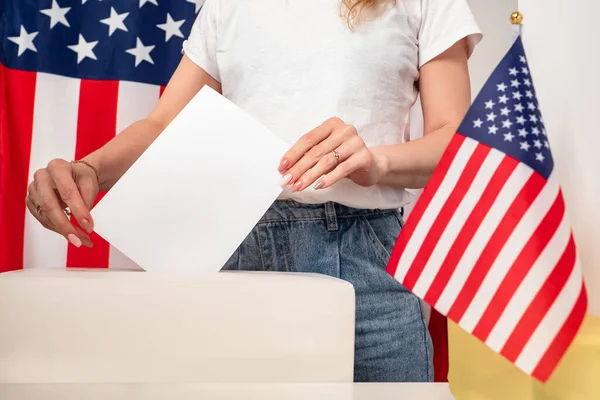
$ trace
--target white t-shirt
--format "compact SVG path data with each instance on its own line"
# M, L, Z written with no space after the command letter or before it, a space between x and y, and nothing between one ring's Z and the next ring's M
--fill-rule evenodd
M415 84L419 77L419 68L463 38L468 37L469 55L482 36L466 0L398 0L376 16L350 29L342 15L341 0L206 0L188 38L183 44L183 50L190 59L222 84L222 94L291 145L302 135L331 117L339 117L346 123L354 125L368 147L401 143L408 139L409 113L418 93ZM328 189L314 191L312 187L295 194L286 189L280 197L306 203L337 202L351 207L392 209L407 205L413 198L406 190L382 186L362 187L345 178ZM248 148L248 163L252 162L252 150Z

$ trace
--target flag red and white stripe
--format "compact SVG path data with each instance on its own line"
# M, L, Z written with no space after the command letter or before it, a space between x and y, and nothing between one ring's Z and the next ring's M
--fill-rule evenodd
M56 233L45 230L25 208L27 186L36 170L46 166L51 159L58 158L69 160L80 158L100 147L130 124L147 116L160 97L162 86L134 82L78 79L51 74L8 69L0 64L0 94L4 100L0 104L0 185L2 192L0 199L0 218L2 222L0 232L0 272L23 268L79 267L92 268L138 268L135 264L97 235L92 234L93 248L76 248Z
M498 150L463 135L456 133L430 182L412 211L394 249L387 271L432 306L514 363L521 369L542 381L547 379L577 331L586 309L586 293L562 194L554 174L546 180L531 168Z

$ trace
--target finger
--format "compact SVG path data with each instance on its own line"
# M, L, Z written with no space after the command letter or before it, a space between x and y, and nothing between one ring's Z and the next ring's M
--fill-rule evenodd
M56 231L51 222L48 220L43 212L42 213L38 212L36 199L38 198L37 192L37 188L34 180L29 186L28 190L29 194L26 200L26 204L29 210L36 219L47 229L52 231ZM78 233L83 244L88 247L92 247L92 243L90 237L86 233L75 227ZM62 203L60 207L63 207Z
M90 248L94 247L93 246L91 239L86 232L77 227L75 227L83 246Z
M37 187L36 182L34 179L28 186L28 197L30 197L34 204L37 204L38 197L37 196Z
M37 210L38 198L36 181L32 181L28 187L28 196L26 200L26 204L29 210L36 219L47 229L54 231L56 231L49 220L46 217L44 213L38 213ZM80 229L75 227L83 245L87 247L92 247L93 244L89 235ZM95 189L93 178L88 180L92 183L88 185L83 185L83 192L86 191L85 187L88 187L87 191L90 193L87 197L91 197L91 194ZM56 192L56 196L59 201L60 207L63 208L69 206L61 200ZM85 196L81 196L84 197L84 203L85 201ZM91 204L94 201L90 201Z
M317 179L333 170L353 154L360 151L365 148L365 144L360 137L356 136L346 141L338 144L340 146L335 146L322 157L315 166L307 170L292 187L293 192L303 190L312 185ZM340 158L336 157L336 151Z
M315 189L324 189L331 186L359 169L368 169L372 162L372 155L366 148L352 155L346 160L341 163L335 168L332 171L318 179L315 185Z
M28 209L33 216L35 218L39 221L41 225L45 227L46 229L54 231L54 230L42 213L42 215L40 215L37 211L37 206L34 202L30 196L29 195L26 199L26 205Z
M83 245L87 247L92 247L92 242L90 236L84 231L75 226L76 232L77 230L78 235L81 240ZM48 225L48 229L56 231L48 220L42 212L38 219L44 226L44 223ZM70 215L65 212L65 208L69 206L61 200L58 194L55 189L56 198L58 199L61 208L67 217L68 219Z
M69 208L71 213L80 225L88 232L93 232L93 224L91 215L88 208L84 202L73 177L73 172L71 168L71 164L63 160L55 160L48 164L48 170L55 185L60 198Z
M59 202L60 207L64 210L64 209L68 207L68 205L60 198L60 194L59 194L57 189L54 189L55 195L57 198Z
M79 248L82 244L76 229L70 222L60 206L59 201L53 189L50 174L46 169L41 169L36 172L34 177L37 182L38 205L41 207L42 212L54 228L54 230L62 235L74 245Z
M96 198L98 193L98 186L95 177L85 176L78 179L77 184L84 203L88 210L92 209Z
M318 145L309 150L290 170L288 170L282 180L282 185L289 184L292 188L292 192L300 190L311 183L307 183L306 176L312 168L317 166L320 161L325 158L333 157L333 150L339 147L343 144L343 137L339 134L332 134Z
M328 137L334 130L338 126L343 125L343 121L338 118L331 118L325 122L304 135L285 153L280 162L279 171L283 173L295 165L304 155L307 152Z
M26 204L28 208L34 217L46 228L54 231L54 228L43 213L38 212L38 205L40 202L35 181L30 183L28 190L28 196L26 200Z
M29 200L35 205L37 205L37 191L35 181L32 181L28 186L28 195L26 199L26 201Z

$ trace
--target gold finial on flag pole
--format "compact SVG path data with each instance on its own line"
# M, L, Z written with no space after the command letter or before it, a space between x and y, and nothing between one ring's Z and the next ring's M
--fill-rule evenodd
M512 29L513 33L513 39L517 39L522 33L522 29L523 15L520 11L516 11L510 14L510 20L513 27Z
M513 12L510 17L511 23L514 25L520 25L523 21L523 15L521 12L517 11L515 12Z

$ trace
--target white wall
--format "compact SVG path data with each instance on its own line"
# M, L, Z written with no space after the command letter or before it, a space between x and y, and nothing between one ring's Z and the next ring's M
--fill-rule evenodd
M593 0L519 0L519 9L524 13L523 38L533 79L548 133L556 171L563 189L567 205L567 210L573 226L579 257L583 266L589 299L590 313L600 317L600 96L600 43L600 24L597 19L600 14L600 3Z
M510 23L510 14L517 10L517 6L518 0L468 0L470 6L481 29L484 36L470 60L470 69L472 88L472 95L473 100L493 70L509 48L512 42L512 26Z

